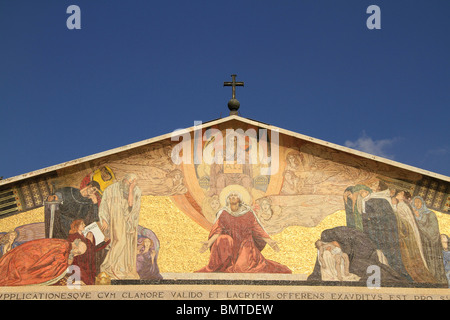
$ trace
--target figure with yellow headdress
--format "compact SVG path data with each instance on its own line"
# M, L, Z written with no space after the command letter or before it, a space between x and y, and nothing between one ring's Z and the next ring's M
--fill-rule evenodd
M86 176L82 181L80 185L80 189L84 188L92 181L96 181L99 185L99 187L96 194L98 207L100 206L101 198L105 189L116 181L115 176L112 170L108 166L104 166L98 169L97 169Z
M248 204L251 203L251 197L246 188L238 185L231 185L224 188L220 194L220 200L223 207L217 214L216 219L211 229L208 241L204 242L200 250L201 254L210 248L210 259L208 265L195 272L217 272L240 273L293 273L289 268L277 262L265 259L261 252L267 243L276 251L280 251L278 245L275 241L271 239L262 226L256 215Z

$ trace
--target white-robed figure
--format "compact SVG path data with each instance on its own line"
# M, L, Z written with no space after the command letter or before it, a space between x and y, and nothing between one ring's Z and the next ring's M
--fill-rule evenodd
M108 252L103 262L100 267L100 271L108 274L113 279L140 279L136 269L137 233L141 200L141 191L137 184L137 176L133 174L127 174L122 180L111 185L105 189L99 209L99 217L102 231L111 239Z

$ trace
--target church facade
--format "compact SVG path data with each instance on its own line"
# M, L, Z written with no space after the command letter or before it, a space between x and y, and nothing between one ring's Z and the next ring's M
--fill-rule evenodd
M175 279L194 281L279 281L295 281L300 286L342 285L367 287L371 282L383 287L412 287L449 288L448 237L450 230L450 178L340 146L235 115L230 116L109 151L0 181L0 241L1 245L0 274L8 279L0 283L4 286L39 285L59 285L67 276L66 269L77 265L82 285L111 284L154 285L168 283ZM22 266L18 260L35 244L45 240L54 243L64 240L70 244L57 253L64 258L63 268L49 271L48 276L17 274L16 269Z

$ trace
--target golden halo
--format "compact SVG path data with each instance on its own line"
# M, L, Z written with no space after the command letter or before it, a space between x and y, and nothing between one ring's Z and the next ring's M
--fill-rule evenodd
M240 185L230 185L222 189L219 196L220 203L222 207L226 206L226 199L230 192L235 191L241 194L244 203L248 205L252 205L252 198L250 194L246 188Z

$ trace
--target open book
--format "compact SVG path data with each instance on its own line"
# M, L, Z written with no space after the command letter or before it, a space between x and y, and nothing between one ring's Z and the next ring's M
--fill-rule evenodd
M93 234L95 241L96 244L99 244L105 240L105 237L99 226L97 222L93 222L84 228L83 232L82 232L85 237L90 231Z

